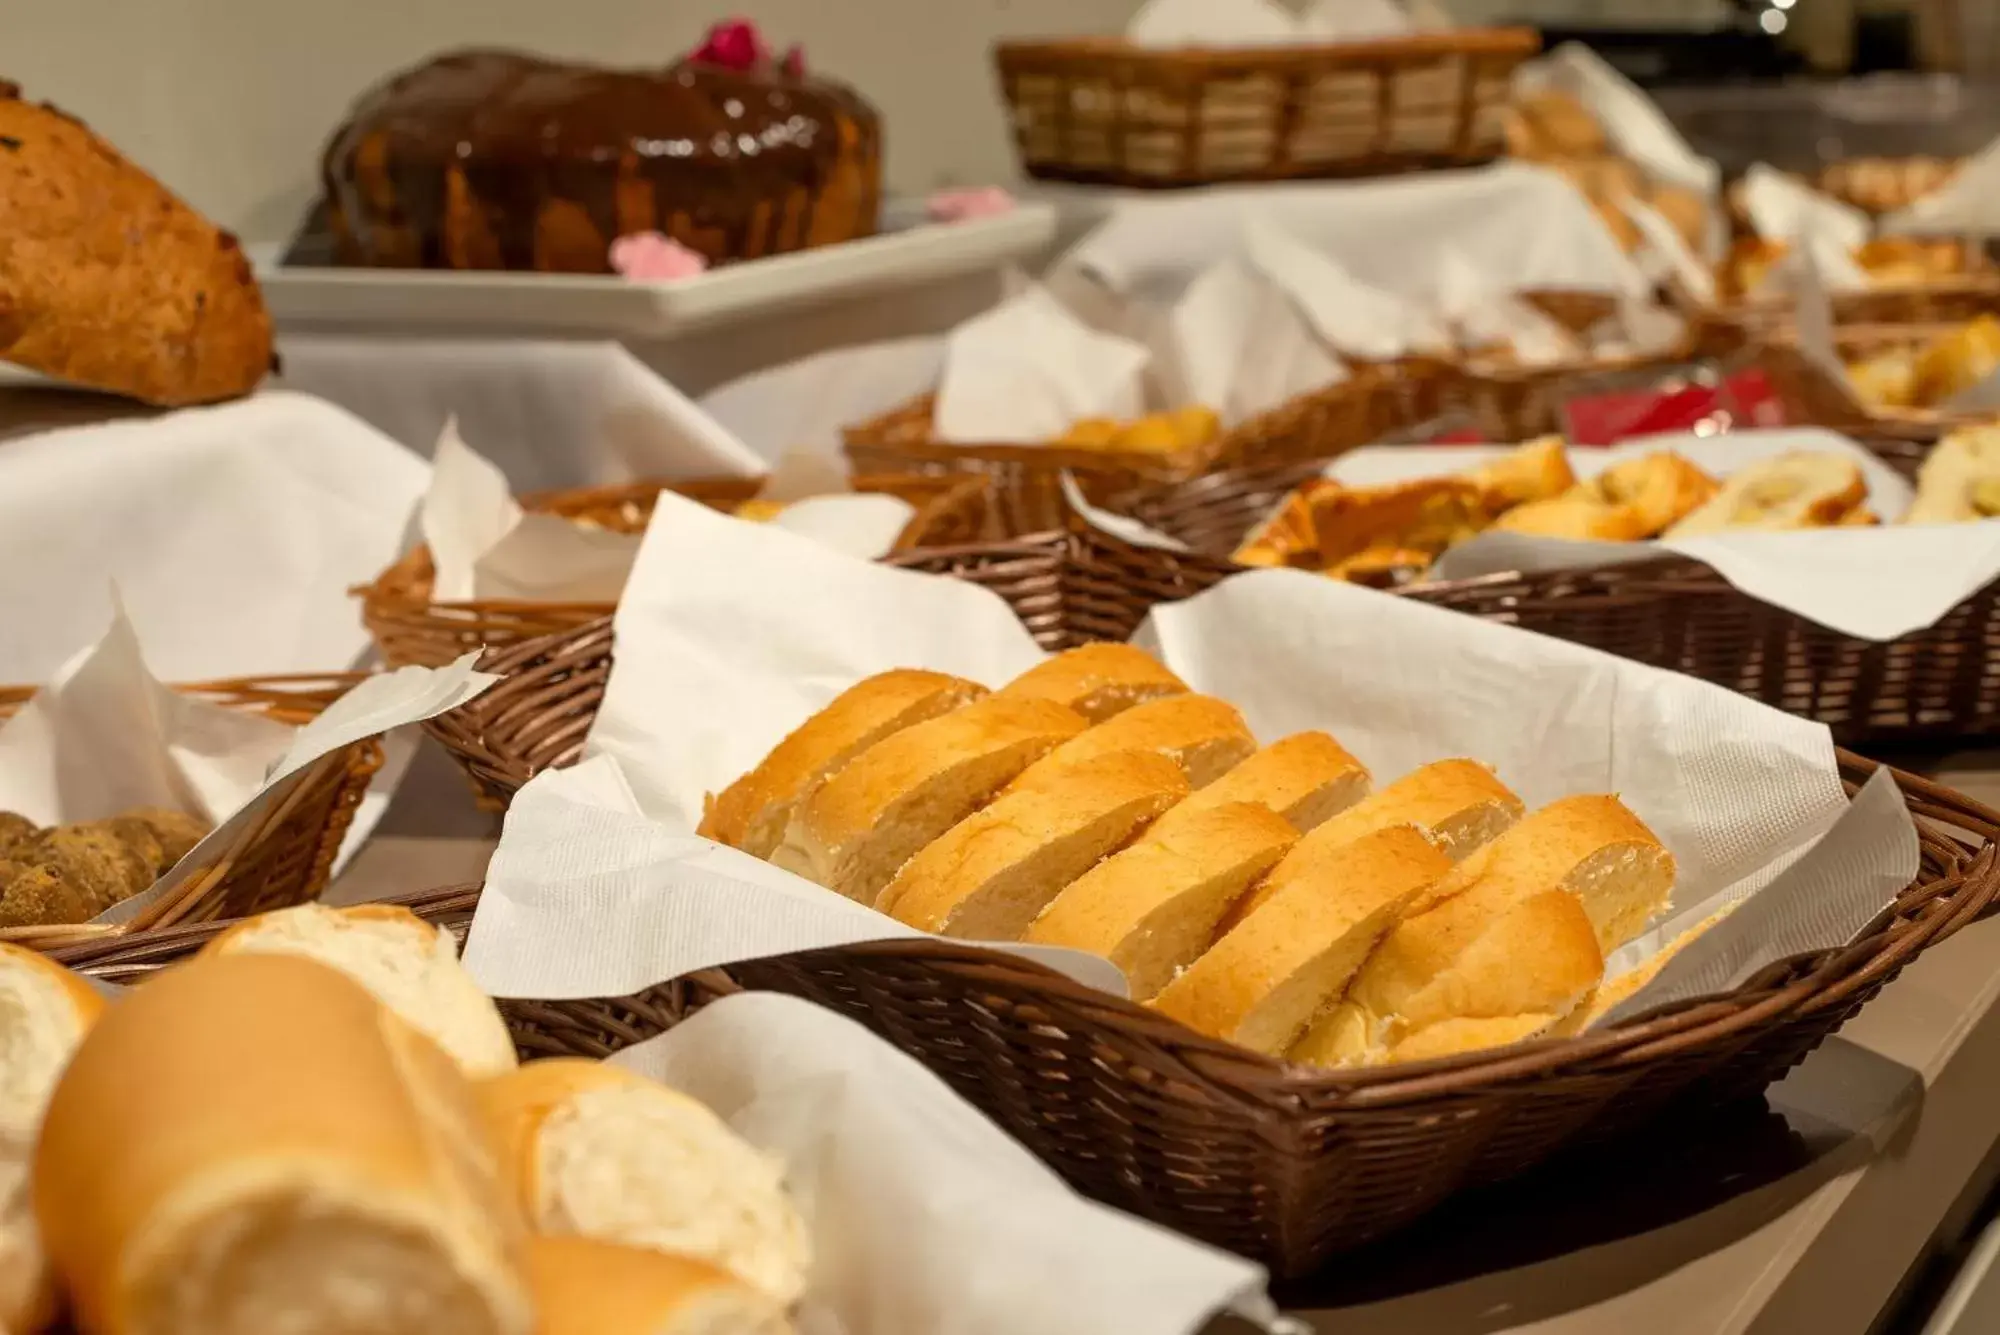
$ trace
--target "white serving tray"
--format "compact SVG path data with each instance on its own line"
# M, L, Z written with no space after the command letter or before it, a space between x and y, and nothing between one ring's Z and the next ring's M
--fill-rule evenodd
M297 266L280 263L281 245L249 247L264 294L279 332L492 333L663 340L811 306L880 296L917 286L1037 260L1056 235L1056 209L1047 203L1023 203L1005 215L950 224L918 223L869 238L725 267L674 283L635 283L615 276Z

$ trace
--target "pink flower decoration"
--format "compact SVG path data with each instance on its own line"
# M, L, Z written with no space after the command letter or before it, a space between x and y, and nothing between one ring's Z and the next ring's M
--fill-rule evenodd
M619 274L628 280L658 282L681 280L697 276L706 270L708 262L702 254L656 231L619 236L609 249L609 264Z
M926 200L926 214L934 222L958 222L1001 215L1014 210L1015 202L1010 193L997 186L940 190Z
M804 79L806 75L805 57L802 45L795 43L786 50L781 62L781 70L788 77L794 79Z
M720 66L737 72L747 72L768 61L770 54L755 24L749 20L740 18L719 22L712 26L703 42L688 58L692 61Z

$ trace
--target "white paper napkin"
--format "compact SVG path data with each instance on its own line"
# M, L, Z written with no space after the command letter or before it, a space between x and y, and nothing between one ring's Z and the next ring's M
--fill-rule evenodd
M586 750L615 759L629 788L606 783L663 828L640 832L539 804L532 828L510 821L491 870L473 939L482 983L502 995L621 995L700 965L874 937L905 936L908 930L802 881L693 837L704 793L721 790L833 695L867 674L899 666L930 667L998 685L1042 657L1023 627L990 591L951 580L828 557L814 560L794 538L698 516L654 525L617 620L618 658ZM1532 806L1573 793L1618 792L1658 833L1681 864L1675 910L1757 891L1846 811L1826 728L1775 711L1722 688L1576 646L1295 571L1257 571L1153 613L1137 638L1192 685L1235 702L1264 741L1309 727L1331 730L1385 782L1433 759L1468 754L1489 762ZM1854 902L1837 918L1841 931L1857 931L1882 905ZM1791 879L1795 894L1816 893L1819 881ZM1867 839L1901 837L1878 827Z
M1097 417L1129 419L1142 412L1144 372L1150 356L1142 345L1093 330L1079 320L1038 284L951 332L935 410L937 437L948 442L1038 442L1058 437L1079 419Z
M1844 253L1850 253L1868 240L1873 231L1867 214L1816 190L1795 179L1759 162L1747 170L1740 185L1743 206L1757 234L1769 240L1794 242L1804 238L1821 237Z
M1608 141L1621 156L1637 164L1654 180L1694 191L1710 199L1719 191L1721 172L1716 163L1697 154L1660 108L1642 90L1587 46L1568 41L1523 69L1519 82L1526 88L1554 88L1579 100L1604 129Z
M1411 13L1395 0L1315 0L1301 16L1299 25L1302 33L1323 39L1358 41L1406 36L1417 29Z
M946 344L943 336L923 336L834 349L746 376L715 389L700 399L701 408L766 462L776 464L788 453L804 451L844 463L841 429L878 416L936 388L943 372Z
M109 590L115 580L154 669L166 680L203 680L252 673L320 672L345 668L367 652L370 642L347 589L371 580L397 557L429 477L422 459L338 408L300 394L268 392L235 403L39 433L0 444L0 532L16 558L0 588L0 682L27 684L48 680L78 649L102 636L113 618Z
M1441 315L1455 331L1460 345L1473 350L1497 347L1510 352L1517 363L1527 366L1557 365L1581 359L1585 351L1578 341L1555 321L1516 296L1497 275L1482 271L1470 258L1456 250L1448 250L1440 257L1435 302Z
M1271 0L1147 0L1127 25L1125 36L1137 46L1156 48L1191 46L1261 46L1289 44L1302 40L1298 22L1285 8Z
M1245 260L1289 297L1320 338L1339 354L1367 360L1384 361L1417 354L1443 355L1452 349L1452 338L1434 313L1419 302L1361 281L1329 255L1268 221L1253 218L1245 227L1242 243Z
M748 992L717 1001L672 1030L618 1054L612 1063L664 1081L711 1107L745 1138L779 1159L811 1229L816 1264L798 1318L803 1335L1100 1335L1186 1335L1230 1307L1270 1329L1277 1324L1262 1268L1082 1198L928 1070L849 1019L792 997Z
M1205 405L1216 409L1225 425L1234 425L1302 395L1348 378L1346 367L1332 354L1281 287L1241 258L1224 258L1195 281L1162 321L1160 366L1164 367L1169 402Z
M2000 139L1996 139L1967 161L1950 181L1879 221L1879 230L1885 234L1922 234L1986 238L2000 233Z

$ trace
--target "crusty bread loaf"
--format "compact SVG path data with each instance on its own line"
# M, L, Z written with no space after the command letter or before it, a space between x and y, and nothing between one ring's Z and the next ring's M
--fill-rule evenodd
M1157 751L1176 761L1187 774L1191 787L1199 790L1245 759L1256 749L1256 742L1238 711L1228 703L1207 695L1177 694L1138 705L1064 743L1018 777L1011 786L1014 791L1034 787L1092 757L1133 750Z
M1833 526L1867 499L1867 485L1858 465L1845 455L1826 451L1797 451L1746 466L1729 476L1711 498L1667 531L1670 538L1694 537L1733 528L1786 529Z
M417 1030L433 1040L473 1077L512 1069L519 1061L509 1032L496 1007L460 964L452 937L397 905L367 904L338 909L308 904L256 916L229 928L204 947L202 955L215 956L249 952L294 954L317 960L346 974Z
M274 366L272 327L249 261L234 235L218 229L69 114L22 100L17 87L0 81L0 357L58 379L169 407L232 398L249 393Z
M1527 1014L1496 1018L1453 1018L1410 1034L1385 1052L1381 1059L1385 1064L1438 1059L1498 1048L1549 1035L1559 1019L1553 1014Z
M1228 925L1233 925L1270 896L1299 881L1311 881L1336 873L1345 847L1365 836L1399 825L1415 825L1451 859L1460 860L1515 822L1524 806L1488 768L1473 761L1455 758L1424 766L1320 825L1297 844L1264 881L1240 902Z
M1088 724L1078 713L1051 701L991 696L890 736L861 753L799 807L771 861L871 907L882 890L906 861L1061 743L1084 732Z
M1103 642L1084 645L1055 656L1018 677L998 693L1011 697L1048 699L1073 709L1093 723L1099 723L1129 708L1157 698L1185 693L1188 688L1178 677L1145 652L1126 643Z
M523 1226L499 1188L472 1091L453 1062L340 972L310 960L261 953L195 960L149 980L106 1011L79 1047L50 1103L34 1162L34 1202L51 1260L73 1301L80 1329L106 1334L188 1335L277 1330L305 1335L529 1335L535 1316L517 1264Z
M1451 870L1450 860L1413 826L1399 826L1368 835L1348 846L1345 858L1321 880L1298 882L1271 896L1160 992L1155 1007L1200 1032L1235 1041L1255 1051L1279 1056L1291 1048L1314 1018L1339 996L1365 958L1423 889Z
M719 1266L784 1306L795 1302L803 1291L812 1260L806 1227L784 1187L782 1166L743 1140L705 1106L677 1091L615 1067L578 1059L537 1061L482 1082L478 1090L505 1184L532 1224L543 1233L574 1235L688 1256Z
M1310 731L1292 735L1258 751L1213 782L1200 789L1163 816L1154 833L1218 806L1246 802L1269 807L1303 833L1310 831L1335 814L1354 805L1366 795L1370 779L1367 769L1326 732Z
M1011 792L958 824L910 860L882 894L878 908L924 931L981 940L1016 941L1057 894L1188 793L1186 776L1171 759L1154 751L1125 751L1090 757L1034 786Z
M1638 933L1671 897L1675 872L1674 859L1648 827L1613 795L1580 795L1559 800L1537 810L1472 855L1435 887L1439 901L1477 889L1496 908L1552 887L1575 894L1596 928L1601 949L1608 953Z
M79 977L37 953L5 943L0 945L0 1078L0 1332L36 1332L55 1318L55 1297L32 1208L29 1165L47 1102L72 1053L105 1007L102 997Z
M986 694L983 686L948 674L903 668L874 675L849 688L780 742L757 767L712 799L697 833L767 859L782 840L793 811L846 763L881 740L918 723L943 715Z
M1464 476L1485 494L1488 510L1495 513L1523 504L1551 499L1576 486L1576 478L1568 459L1566 443L1562 435L1547 435L1520 445L1494 461L1468 471Z
M788 1335L792 1328L779 1304L713 1266L694 1259L577 1237L534 1237L526 1250L527 1272L540 1318L538 1335Z
M1062 891L1025 933L1025 941L1088 951L1110 959L1125 974L1134 1000L1150 1000L1211 943L1224 913L1297 841L1297 831L1283 817L1262 804L1241 802L1211 805L1183 817L1184 802L1158 821L1140 841L1096 866Z

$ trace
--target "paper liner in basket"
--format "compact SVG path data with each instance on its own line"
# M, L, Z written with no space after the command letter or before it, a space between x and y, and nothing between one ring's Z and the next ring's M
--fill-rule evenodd
M481 982L500 996L605 997L739 959L911 934L887 918L692 834L704 799L754 765L786 733L858 678L894 667L925 666L998 686L1043 657L1006 604L990 591L941 578L815 555L795 538L689 514L653 524L615 626L618 652L587 752L617 762L618 775L540 776L519 794L491 869L467 956ZM1137 638L1193 686L1234 702L1263 741L1314 727L1332 732L1385 783L1431 760L1470 755L1488 762L1532 806L1575 793L1616 792L1653 828L1681 864L1673 912L1729 903L1778 886L1815 902L1812 918L1777 902L1770 911L1833 934L1810 945L1837 946L1875 917L1916 871L1908 815L1844 800L1827 730L1711 685L1550 639L1297 572L1260 570L1153 612ZM1832 851L1908 849L1882 853L1900 880L1847 886L1815 842L1838 828ZM1691 955L1738 947L1727 919ZM1647 1006L1679 998L1657 982L1639 995ZM1771 959L1755 941L1740 948L1746 963ZM1077 956L1061 966L1090 981Z
M234 847L240 834L303 783L306 772L353 744L432 717L474 698L496 678L472 671L474 654L445 669L408 669L366 679L302 727L189 697L159 682L148 670L130 622L120 614L103 640L81 653L0 727L0 810L17 812L44 826L107 818L140 807L165 808L199 816L216 828L150 888L116 905L96 921L126 923L161 899L169 899ZM389 765L349 827L348 848L356 847L380 817L401 767Z

